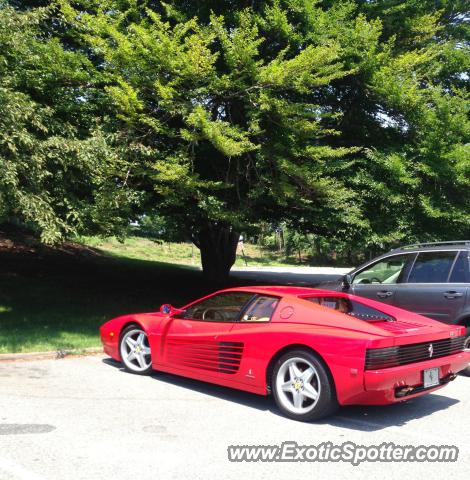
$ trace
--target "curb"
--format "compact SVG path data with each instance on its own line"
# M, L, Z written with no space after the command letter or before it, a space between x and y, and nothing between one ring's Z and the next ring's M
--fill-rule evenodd
M103 349L98 347L94 348L90 348L69 350L50 351L42 352L14 353L0 354L0 362L22 361L42 359L60 359L64 358L68 356L72 356L91 355L103 353Z

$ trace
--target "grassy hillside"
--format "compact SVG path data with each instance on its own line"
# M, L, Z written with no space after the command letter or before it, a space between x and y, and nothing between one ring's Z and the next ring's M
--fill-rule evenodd
M200 256L199 251L192 243L183 243L157 242L147 238L137 237L129 237L122 243L115 238L101 239L96 237L80 237L77 241L91 247L100 249L101 251L114 256L156 261L161 262L200 267ZM290 266L299 264L297 258L285 258L282 254L263 249L255 245L244 244L244 257L241 247L238 248L235 266L279 266Z

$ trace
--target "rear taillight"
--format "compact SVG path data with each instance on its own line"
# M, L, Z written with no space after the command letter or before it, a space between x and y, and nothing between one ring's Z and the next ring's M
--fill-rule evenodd
M389 347L373 349L369 349L366 351L365 368L367 370L380 369L392 367L400 365L398 357L399 347L397 346L392 346L394 347Z
M368 349L366 350L365 369L368 370L382 369L424 361L456 354L464 350L465 336L459 336L450 338L435 340L412 344L406 344L398 346Z

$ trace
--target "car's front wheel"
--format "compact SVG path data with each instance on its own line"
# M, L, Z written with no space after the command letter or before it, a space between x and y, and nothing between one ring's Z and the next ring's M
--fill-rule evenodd
M152 369L151 356L151 352L146 332L140 327L135 325L131 325L122 331L120 339L120 353L122 362L125 369L132 373L144 375L150 373Z
M320 419L333 413L338 407L335 390L332 379L320 359L312 353L306 350L292 350L281 356L274 365L271 380L271 389L277 405L283 414L293 419L301 421L311 421Z

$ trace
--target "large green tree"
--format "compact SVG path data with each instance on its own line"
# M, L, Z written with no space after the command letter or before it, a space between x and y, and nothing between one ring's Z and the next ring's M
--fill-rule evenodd
M62 12L76 32L76 42L88 50L101 76L107 83L105 90L115 109L115 117L107 118L107 125L116 130L128 153L129 169L126 174L127 184L147 193L148 206L178 217L200 249L205 273L213 279L226 276L235 259L235 251L240 232L263 219L278 221L284 219L326 235L341 229L345 231L365 227L353 191L345 185L338 173L357 150L354 146L332 146L327 139L342 132L325 125L339 114L322 101L334 81L356 74L377 48L380 23L354 15L349 4L339 4L325 10L312 4L309 23L299 21L307 11L301 5L293 12L296 22L289 20L289 10L279 2L262 2L261 8L246 7L243 3L199 10L183 5L168 5L157 2L62 2Z
M40 162L43 181L20 174L25 201L38 198L37 192L46 192L49 217L37 222L44 232L49 224L57 224L56 232L91 228L112 231L140 212L155 211L174 219L200 247L205 274L214 279L224 279L233 263L239 232L257 228L260 222L285 223L291 228L352 245L383 246L406 240L455 238L470 235L470 182L468 94L469 38L467 2L442 0L368 1L298 0L242 1L62 0L55 2L8 2L26 13L6 9L2 19L21 18L26 28L16 28L17 39L11 44L10 28L1 33L9 55L4 72L10 83L10 99L27 99L45 124L54 126L60 135L36 131L26 120L19 124L37 143L29 150L20 149L25 169L51 138L60 138L64 147L59 158L69 159L54 182L55 162ZM7 182L2 182L3 203L19 204ZM6 139L16 138L12 120L5 117ZM10 170L22 163L8 152ZM44 14L27 28L27 17L36 15ZM15 42L23 45L24 52L17 54ZM36 212L22 216L33 221Z

